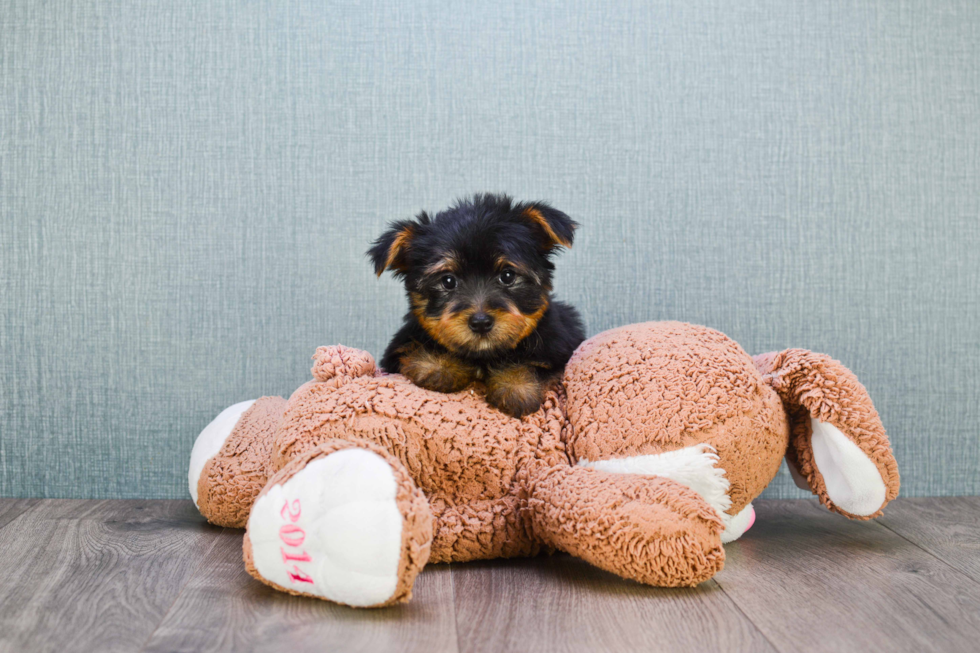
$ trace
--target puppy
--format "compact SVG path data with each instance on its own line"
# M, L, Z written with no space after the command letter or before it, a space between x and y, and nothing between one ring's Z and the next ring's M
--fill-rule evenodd
M559 378L570 356L584 338L583 325L576 309L552 298L552 256L558 249L571 247L577 224L563 213L542 202L515 203L507 196L486 194L462 201L433 217L422 211L414 221L395 221L367 252L379 277L387 269L404 280L410 306L405 321L388 346L381 361L382 370L403 374L422 387L446 393L460 391L476 380L485 383L488 403L517 418L539 409L548 384Z

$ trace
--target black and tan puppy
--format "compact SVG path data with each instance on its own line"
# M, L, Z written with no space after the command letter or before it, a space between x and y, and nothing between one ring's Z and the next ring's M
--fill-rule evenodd
M542 202L518 203L503 195L477 195L431 217L423 211L412 221L393 222L368 252L378 275L389 269L404 280L411 308L404 323L386 349L380 366L386 371L402 373L419 386L443 392L455 392L480 379L486 386L488 403L509 414L520 417L539 409L547 385L559 376L572 353L585 337L577 310L552 298L552 255L562 247L571 247L577 224L566 215Z

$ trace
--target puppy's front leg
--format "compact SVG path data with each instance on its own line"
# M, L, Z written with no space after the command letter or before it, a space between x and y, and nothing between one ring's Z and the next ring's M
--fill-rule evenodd
M487 402L504 412L518 418L536 411L540 408L550 377L543 378L538 367L531 364L517 364L489 370L486 382L487 390L486 398Z
M476 377L477 368L447 353L432 351L418 345L408 351L400 357L400 372L421 387L445 393L456 392L462 390L472 383Z

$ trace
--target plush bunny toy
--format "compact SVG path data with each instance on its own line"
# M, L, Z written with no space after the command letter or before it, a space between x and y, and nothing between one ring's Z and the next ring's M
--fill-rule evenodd
M755 520L751 503L774 477L785 455L799 483L813 491L827 508L855 520L875 517L898 492L899 476L886 434L866 391L849 370L827 356L796 349L751 358L731 339L712 329L674 322L650 322L610 330L583 342L567 366L561 386L550 393L540 411L517 420L487 405L478 386L450 395L417 388L402 376L379 373L369 353L340 346L317 349L313 377L288 398L266 397L227 408L199 435L190 460L190 491L203 516L217 525L245 528L244 564L254 577L281 590L356 606L381 606L410 599L414 579L427 562L458 562L562 550L623 577L658 586L693 586L712 577L724 565L723 543L737 539Z

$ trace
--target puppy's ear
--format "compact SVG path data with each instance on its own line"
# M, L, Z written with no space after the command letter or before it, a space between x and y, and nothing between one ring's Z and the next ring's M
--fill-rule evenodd
M405 274L408 270L407 253L419 225L414 222L405 220L391 223L388 230L377 239L367 253L373 262L376 274L380 276L385 270L391 269L397 274Z
M521 212L521 216L533 223L541 236L544 249L551 250L557 247L571 248L574 238L574 230L579 226L569 216L545 203L541 202L535 202L524 206Z

